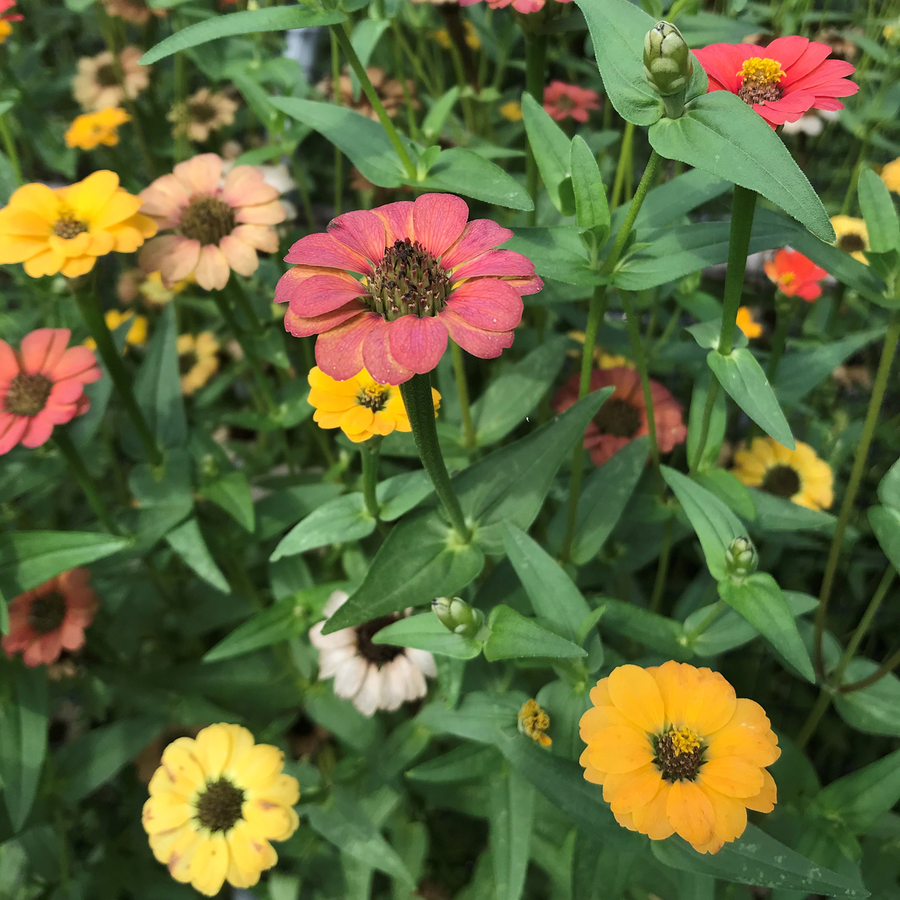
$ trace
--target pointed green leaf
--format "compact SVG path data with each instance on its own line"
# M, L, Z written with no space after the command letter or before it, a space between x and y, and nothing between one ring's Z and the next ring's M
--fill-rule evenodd
M858 190L859 205L866 224L871 250L875 253L887 253L900 250L900 221L890 192L882 179L872 169L865 167L859 175Z
M522 777L515 769L491 780L489 825L494 873L496 900L520 900L523 894L529 857L530 838L533 824L535 793L533 786Z
M693 652L687 648L681 623L639 606L635 604L604 597L599 600L599 608L603 610L599 623L601 632L611 631L622 635L677 661L685 661L693 657Z
M565 215L572 215L575 210L569 165L570 142L564 131L529 93L524 92L521 100L523 119L529 143L541 176L552 202L559 212Z
M568 284L583 286L594 286L603 282L604 278L596 268L591 268L586 249L576 225L562 225L553 227L517 228L514 237L503 246L526 255L534 264L538 275Z
M834 698L835 708L847 724L853 728L864 733L891 736L900 736L900 679L893 673L889 673L874 684L848 693L837 693ZM870 659L856 658L848 664L843 680L844 684L851 684L873 674L880 667Z
M868 518L879 544L891 563L896 568L900 567L900 510L882 506L876 506L868 509Z
M212 557L195 516L191 516L186 521L166 533L165 539L179 557L201 578L213 587L225 594L229 594L231 590L227 580Z
M245 473L238 471L227 474L217 481L200 489L199 494L206 499L216 504L230 515L246 530L252 533L255 529L255 514L250 485Z
M890 811L900 799L900 749L869 765L841 778L825 787L816 798L815 804L829 818L837 818L857 835L861 835L868 831L882 815Z
M610 224L610 213L602 178L595 156L582 138L576 135L571 144L570 170L575 201L577 225L581 228L596 230L598 241L602 243L609 234Z
M481 654L481 643L448 630L433 613L429 612L401 619L381 629L373 635L372 642L376 644L386 644L417 649L458 659L471 659Z
M900 458L890 468L879 484L877 491L878 497L882 504L895 510L900 511Z
M339 497L320 506L296 525L279 543L271 555L270 560L275 561L283 557L294 555L319 547L337 543L346 543L366 537L375 530L376 524L366 508L363 494L356 492Z
M583 657L587 655L586 651L577 645L542 627L534 620L523 616L511 608L501 604L493 609L490 618L491 634L485 642L483 649L485 658L492 662L503 659L529 658L566 659Z

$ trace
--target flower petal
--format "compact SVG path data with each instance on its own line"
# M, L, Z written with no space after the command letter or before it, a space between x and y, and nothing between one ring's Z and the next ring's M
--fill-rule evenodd
M460 265L509 240L513 237L513 232L499 225L492 220L483 219L470 221L459 238L441 257L441 263L445 268L450 269Z
M644 669L633 665L622 665L611 671L608 684L610 696L617 709L642 730L649 733L661 733L665 725L665 713L661 693L652 675Z
M670 788L666 805L666 812L669 820L676 833L691 844L702 844L709 840L715 829L715 813L709 797L695 782L685 781L675 781Z
M340 325L320 334L315 347L316 362L322 371L339 381L346 380L355 376L364 366L362 351L363 343L370 330L382 321L375 313L367 312L350 319Z
M388 324L389 346L391 355L400 365L418 374L424 374L436 368L447 347L448 333L445 325L436 317L426 317L420 318L414 315L407 315Z
M223 161L217 154L211 153L198 155L187 161L177 164L172 172L191 194L198 194L210 196L214 195L218 190L223 168Z
M652 747L646 736L632 726L612 726L596 733L589 746L589 760L594 767L604 772L619 774L636 770L651 763L654 755Z
M344 306L324 315L313 317L299 317L289 309L286 311L284 321L285 330L296 337L306 337L327 332L369 310L357 300L354 300Z
M447 305L470 325L483 330L502 332L511 331L521 322L523 311L523 302L518 292L500 278L479 278L462 284L451 293Z
M227 259L221 249L216 244L208 244L201 249L197 266L194 272L198 285L206 290L223 289L228 282L230 271Z
M438 257L460 237L468 218L468 206L461 198L451 194L432 194L423 194L415 200L413 210L413 227L415 239L433 256Z
M295 243L284 258L287 263L335 268L363 274L372 274L372 268L368 261L359 253L342 243L330 234L317 233L306 236Z
M64 356L71 334L69 329L40 328L31 332L23 338L20 347L22 362L22 371L30 374L43 374L50 375Z
M326 275L315 275L298 283L292 293L290 300L290 309L295 315L307 318L318 316L331 312L365 294L365 290L359 282L344 273L337 273Z
M506 332L487 331L471 325L448 305L440 312L439 317L445 325L451 338L465 350L474 356L485 359L496 358L513 343L514 335L512 331Z
M413 376L414 372L397 361L391 352L390 343L390 332L396 323L388 323L378 317L376 323L366 336L362 351L363 364L374 380L382 384L398 385L407 381Z
M366 210L357 210L340 215L330 222L327 228L328 233L342 243L372 262L377 263L383 258L385 250L385 229L383 221L371 212Z
M412 216L414 204L412 201L399 201L376 208L370 211L383 222L385 230L385 246L392 246L397 240L410 239L413 234L413 221Z

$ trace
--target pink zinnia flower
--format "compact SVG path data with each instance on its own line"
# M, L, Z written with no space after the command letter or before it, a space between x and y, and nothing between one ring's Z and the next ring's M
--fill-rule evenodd
M9 657L21 651L25 665L32 667L42 664L49 665L58 659L63 649L74 651L80 649L85 641L85 630L92 622L97 606L96 596L89 585L89 571L83 568L74 568L13 599L9 607L10 631L2 640L3 649Z
M0 455L7 453L19 443L28 448L40 447L50 438L54 425L66 423L87 411L90 405L83 385L99 380L101 373L93 351L83 346L67 347L71 330L45 328L32 331L22 340L20 352L15 351L6 341L0 340Z
M766 48L748 44L714 44L694 52L709 79L709 91L725 90L735 94L755 109L773 128L787 122L795 122L811 109L831 111L844 109L843 104L836 98L854 95L859 87L845 78L855 71L854 66L844 60L826 59L833 50L829 45L798 36L786 36L774 40Z
M649 433L647 411L639 375L635 370L623 366L591 372L590 392L613 386L615 391L604 403L585 431L584 447L590 451L591 461L597 466L602 465L624 446L636 438ZM682 407L666 387L650 379L657 441L660 451L666 453L685 440L687 432L682 415ZM575 372L554 396L553 405L556 412L562 412L577 402L580 376Z
M527 14L539 11L544 7L546 0L485 0L492 9L504 8L510 5L519 13ZM479 0L459 0L460 6L467 6L479 2ZM558 0L558 2L567 3L573 0Z
M798 251L790 249L779 249L775 255L774 260L765 263L764 270L769 278L783 294L789 297L798 296L810 303L821 297L822 291L820 282L827 276L827 272Z
M494 358L513 343L513 330L520 322L523 310L522 295L539 291L543 285L530 260L516 252L494 248L512 238L512 232L487 219L468 222L468 207L461 198L448 194L424 194L414 202L400 201L369 211L362 210L341 214L328 225L328 233L305 236L292 247L285 261L298 264L279 280L274 300L289 303L284 328L298 338L317 334L316 359L320 369L338 381L350 379L365 367L377 383L396 385L434 369L446 349L448 335L466 351L481 358Z
M176 165L172 173L158 178L140 194L144 202L141 211L156 221L160 230L170 229L175 233L158 237L144 245L140 255L140 266L148 273L159 271L167 289L192 275L205 290L224 289L232 270L246 277L252 275L258 267L257 251L277 252L278 236L273 226L286 220L286 211L278 200L279 190L265 183L263 173L259 168L247 165L237 166L222 181L223 161L217 154L206 153Z
M570 117L581 123L587 122L590 110L596 110L600 109L599 95L594 91L556 80L545 86L543 100L543 108L554 120L561 121Z

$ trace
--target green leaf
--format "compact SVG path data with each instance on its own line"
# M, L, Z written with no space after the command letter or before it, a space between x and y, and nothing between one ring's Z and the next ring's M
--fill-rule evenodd
M210 553L195 516L191 516L186 521L167 532L164 538L179 557L201 578L216 589L225 594L229 594L231 589L227 581Z
M716 351L709 351L707 362L722 386L743 411L768 434L787 448L793 450L796 446L789 426L763 370L749 350L738 348L726 356Z
M444 754L421 764L405 772L406 778L415 781L434 784L447 784L474 780L497 773L499 758L494 748L473 744L464 744Z
M713 494L686 476L667 466L662 466L661 471L664 479L675 495L682 507L700 541L710 573L717 580L726 578L725 553L734 539L746 535L746 529L726 505Z
M747 578L743 583L737 584L729 579L720 580L718 587L720 597L764 636L792 667L811 683L815 683L815 674L809 658L809 654L797 628L793 613L781 589L772 576L766 573L757 572Z
M732 187L729 181L713 176L700 169L692 169L652 189L648 193L635 221L635 228L643 230L660 228L677 220L696 208L722 195ZM628 204L622 204L612 213L611 228L616 231L624 221L628 210Z
M412 509L416 506L426 497L433 492L433 486L425 470L420 470L412 472L405 473L386 479L378 484L376 490L376 498L380 506L380 518L385 521L393 521Z
M475 742L497 745L501 738L500 729L506 725L516 726L517 714L527 699L527 695L512 691L501 694L477 691L467 693L457 709L448 709L443 703L434 702L425 707L417 717L419 722L439 734L450 734Z
M459 87L455 85L434 102L422 122L421 130L426 139L436 142L440 137L445 123L459 96Z
M515 525L507 524L503 537L504 547L511 563L524 587L536 615L551 624L570 639L575 640L581 624L591 611L587 602L570 577L550 555L535 541Z
M890 508L895 510L900 511L900 458L891 467L878 485L877 494L881 503Z
M570 171L570 142L566 134L530 93L524 92L522 96L521 103L523 119L529 143L542 179L553 204L562 215L572 215L575 211Z
M728 91L716 91L698 97L689 103L683 116L677 119L663 118L652 125L649 134L651 144L663 157L680 161L757 192L779 206L824 241L833 241L834 233L822 202L776 132L748 105ZM610 41L608 53L621 53L620 48Z
M648 126L659 120L663 112L661 98L647 81L643 67L643 47L646 34L657 22L635 5L625 0L576 0L586 19L593 43L596 58L606 92L616 111L627 121L640 126Z
M610 213L602 177L594 155L582 138L576 135L571 144L570 170L575 201L577 225L581 228L596 230L598 242L602 244L610 233Z
M496 900L520 900L523 894L529 857L530 838L533 825L535 793L533 787L516 770L493 779L490 786L490 807L489 828L494 872Z
M356 492L339 497L319 507L297 524L278 544L270 557L271 562L283 557L294 555L319 547L339 543L345 543L366 537L375 530L376 522L367 511L362 493Z
M847 693L838 693L834 695L835 708L846 723L855 729L864 733L891 736L900 736L900 680L894 673L888 673L873 685ZM857 657L848 664L843 680L844 684L851 684L872 674L880 667L871 660Z
M14 832L21 830L31 810L37 791L47 746L48 720L48 696L46 671L44 667L30 668L15 662L11 682L14 700L5 700L0 707L0 780L3 786L3 796Z
M322 10L300 4L285 7L269 8L218 15L180 30L153 47L140 60L140 65L150 65L177 52L224 37L270 31L283 31L296 28L333 25L344 21L347 16L336 10Z
M689 464L693 469L704 470L714 467L718 460L724 439L727 422L727 413L725 396L722 391L717 391L714 403L705 445L701 457L699 444L705 407L712 376L708 370L699 375L695 382L690 405L687 441L687 453Z
M7 597L13 598L72 568L86 565L114 554L127 547L129 543L127 539L106 534L81 532L22 531L0 534L0 592Z
M491 632L483 647L485 658L490 661L531 657L553 659L566 659L583 657L587 655L586 651L577 645L542 627L534 620L525 617L511 608L501 604L492 610L489 621Z
M882 506L868 508L868 518L879 544L891 563L896 568L900 567L900 510Z
M434 614L430 612L401 619L381 629L373 635L372 642L376 644L386 644L417 649L457 659L472 659L481 653L481 642L450 632L437 618Z
M342 493L343 487L338 484L315 483L317 484L303 484L276 490L255 503L257 526L255 537L261 541L270 539L289 526L295 525L299 516L307 515L324 503L334 499Z
M238 471L227 474L217 481L200 489L198 493L206 499L216 504L228 513L246 530L252 533L255 529L255 514L250 485L245 473Z
M744 519L752 521L756 518L756 509L748 488L742 483L728 470L717 468L712 468L705 471L698 472L694 477L697 482L719 498L732 510L738 515Z
M858 198L861 211L866 224L871 250L875 253L887 253L900 250L900 223L891 194L883 180L871 169L866 167L860 172L858 184Z
M634 604L605 597L599 601L599 606L603 611L600 621L601 631L608 630L627 637L668 657L677 661L689 660L693 654L686 646L683 629L680 623Z
M516 228L514 237L503 246L525 255L534 263L538 275L565 283L581 286L594 286L602 283L604 279L596 268L591 268L584 243L581 238L579 229L573 224L552 227Z
M416 180L403 179L403 183L420 190L435 190L455 193L488 203L519 210L533 210L533 203L525 188L497 165L469 149L458 147L453 147L442 151L424 179Z
M861 769L841 778L824 788L815 799L815 804L828 819L837 819L852 830L854 834L861 835L867 832L883 814L889 812L900 799L900 749Z
M754 503L757 514L753 529L760 532L810 530L830 533L834 531L836 520L834 516L819 510L814 510L798 505L787 499L750 487L748 491Z

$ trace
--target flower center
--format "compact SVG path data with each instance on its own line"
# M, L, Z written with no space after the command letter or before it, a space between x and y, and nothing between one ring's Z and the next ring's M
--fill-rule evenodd
M197 807L196 818L202 827L214 832L228 832L242 816L242 807L244 799L244 791L237 788L231 781L223 777L217 781L207 784L206 788L197 801Z
M777 465L772 467L766 472L761 488L765 492L786 498L790 498L797 494L801 487L801 480L795 469L787 465Z
M179 355L178 361L179 367L179 374L183 376L190 372L199 362L199 356L193 349Z
M560 95L555 101L555 106L561 110L571 110L575 108L576 104L570 96L566 95Z
M738 92L739 97L750 105L781 99L783 91L779 84L781 80L785 75L780 63L776 60L753 57L744 62L740 71L735 74L742 79L741 86Z
M860 252L866 249L866 245L862 237L856 233L850 233L841 236L838 241L838 245L841 250L849 253Z
M368 408L375 412L381 411L385 406L389 397L390 390L390 386L380 384L376 382L371 382L357 395L357 400L360 405Z
M593 420L601 433L621 437L632 438L642 425L640 412L629 402L620 398L611 398L605 402Z
M436 316L444 306L451 291L451 280L439 262L418 243L405 239L397 241L385 251L383 259L375 268L374 273L368 281L370 296L365 298L370 306L389 322L409 314L413 314L419 317Z
M519 731L545 747L551 746L552 741L546 733L550 725L549 716L534 699L529 699L521 708L517 715L517 726Z
M27 617L28 624L36 631L42 635L56 631L61 625L65 617L66 609L66 603L64 598L61 594L54 592L36 598L30 605Z
M379 617L356 627L357 652L366 660L380 666L389 662L404 652L404 648L387 644L376 644L372 642L372 637L380 630L398 620L401 616L396 614Z
M205 124L211 122L217 118L217 110L212 104L200 102L188 105L188 117L193 121L199 124Z
M180 226L180 233L189 239L198 240L202 245L219 244L222 238L230 234L236 226L233 208L226 202L216 197L204 196L195 196L182 214Z
M6 395L5 406L7 411L19 416L34 417L43 410L52 389L53 383L42 375L31 375L24 373L18 373L12 380Z
M681 780L694 780L703 762L703 749L699 736L689 728L684 727L677 729L673 729L656 739L656 755L653 762L661 772L664 779L670 782Z
M63 239L68 240L72 239L89 230L86 223L78 219L68 210L60 211L60 216L54 224L53 229L54 234Z
M795 273L789 271L779 274L779 283L784 286L788 286L792 284L796 278Z
M115 87L119 84L114 67L110 62L96 69L95 79L98 85L103 88Z

